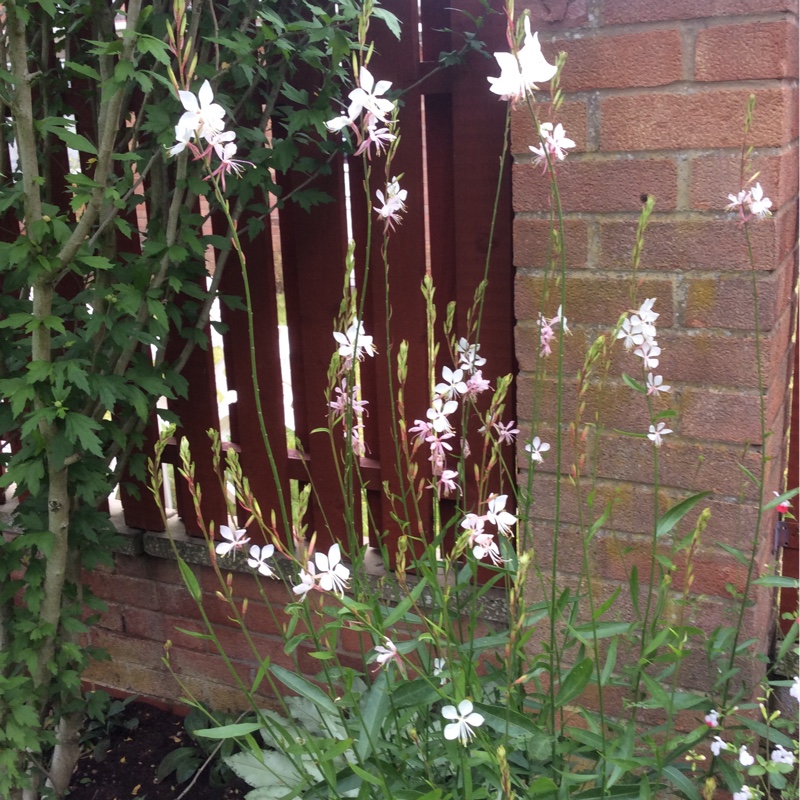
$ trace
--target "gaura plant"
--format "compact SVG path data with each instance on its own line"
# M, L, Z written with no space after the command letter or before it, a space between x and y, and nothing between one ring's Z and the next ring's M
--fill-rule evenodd
M601 422L582 420L586 394L603 387L613 345L627 350L631 373L622 375L632 397L648 406L648 428L630 432L651 456L657 497L659 459L669 457L672 410L664 407L671 388L659 372L658 298L637 298L637 275L654 198L646 199L633 245L631 303L590 347L578 376L577 417L568 424L563 414L563 356L568 340L563 217L557 179L574 145L558 118L563 55L549 65L526 17L515 22L509 7L511 52L495 54L501 76L489 76L489 89L511 105L527 107L540 139L529 148L550 179L553 271L539 314L539 379L550 369L558 375L557 424L548 442L539 417L523 434L506 415L506 397L511 375L489 385L479 341L486 280L477 287L466 330L455 331L452 305L442 326L446 364L437 370L438 327L431 276L422 283L428 329L427 364L403 341L394 356L378 353L363 319L364 286L347 287L332 337L325 435L333 451L345 512L331 524L342 538L324 553L302 524L309 493L302 494L292 519L262 513L232 449L224 462L218 436L212 437L221 486L232 486L230 520L246 517L244 528L219 524L224 541L207 540L211 562L220 580L218 597L250 646L259 669L249 684L231 667L231 675L258 721L210 728L200 733L212 739L236 738L242 749L226 763L254 787L249 798L581 798L650 798L661 793L710 800L722 786L740 800L796 789L797 726L774 709L770 697L784 683L797 700L800 678L781 682L768 672L759 688L740 681L740 658L752 647L738 638L754 579L755 543L750 554L737 551L750 570L735 624L706 631L692 623L690 596L694 556L709 519L709 508L695 515L707 492L687 497L664 512L653 510L651 559L643 573L630 569L627 584L602 597L589 555L589 543L614 510L593 508L593 469L586 456L586 435ZM392 167L403 117L371 60L366 15L361 25L347 112L325 122L332 135L349 137L351 151L363 159L368 208L378 222L382 265L389 285L391 239L413 199ZM370 575L357 511L366 482L360 470L368 412L358 384L363 360L385 357L396 403L392 422L400 489L384 487L403 531L390 576ZM529 521L536 498L537 467L553 458L568 490L596 516L580 521L583 568L576 586L561 586L555 568L559 534L559 492L549 567ZM223 569L235 564L240 549L283 640L292 669L258 652L247 626L247 601L240 603ZM769 213L770 201L748 175L748 150L742 149L742 190L729 197L749 243L749 225ZM680 670L692 652L704 652L718 679L703 693L683 689ZM430 406L406 411L404 389L409 370L417 367L429 376ZM185 582L223 659L228 658L205 609L198 580L176 552ZM199 490L187 442L181 443L182 471L199 512ZM520 477L504 457L519 437L526 472ZM263 579L284 582L286 606L270 603ZM419 500L428 491L434 499L433 531L421 522ZM156 501L162 477L158 467L168 431L149 466ZM338 643L354 633L361 643L361 657L344 656ZM505 599L502 618L490 618L486 603L494 590ZM796 488L760 506L759 515L780 504L786 514ZM679 564L687 573L682 592L672 591L671 575ZM316 660L320 671L303 675L301 653ZM796 647L797 626L793 626L778 656ZM471 447L465 435L471 423L479 433L480 448ZM391 292L387 292L385 319L390 342ZM749 473L763 497L764 457L759 476ZM464 491L469 471L475 472L476 493ZM352 243L345 269L352 272L357 246ZM757 738L766 743L766 755L755 755ZM572 445L573 464L566 465L565 443ZM455 505L455 514L442 514L444 500ZM550 103L538 91L550 81ZM205 162L207 177L216 187L214 170Z

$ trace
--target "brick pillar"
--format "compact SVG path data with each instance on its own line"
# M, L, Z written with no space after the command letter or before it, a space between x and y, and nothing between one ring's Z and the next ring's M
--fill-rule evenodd
M758 275L765 401L770 430L766 497L781 487L788 419L788 387L792 364L793 291L797 265L797 3L790 0L637 0L579 0L556 3L532 0L517 3L517 13L528 7L549 61L562 49L569 54L563 75L564 105L551 121L561 121L578 146L558 168L565 218L567 250L567 316L572 332L565 349L565 421L571 420L575 403L574 378L589 344L629 306L630 258L643 194L656 196L656 210L647 233L638 298L657 297L658 337L663 353L658 371L672 387L669 403L679 414L669 425L675 430L660 451L663 508L692 492L709 489L712 518L697 556L694 589L699 619L709 627L730 622L727 581L741 589L746 570L716 544L721 542L750 551L757 499L737 465L742 459L750 469L758 469L759 408L751 279L743 231L724 206L739 187L739 164L745 109L750 93L756 96L755 122L749 140L761 184L773 202L773 217L752 226ZM601 442L599 498L616 497L613 519L593 543L594 569L610 583L624 579L623 558L631 565L646 557L653 512L650 443L611 432L612 427L647 432L645 401L622 383L621 371L638 374L641 362L616 344L600 414L607 427ZM538 346L537 320L547 257L548 187L526 148L537 141L525 111L513 118L514 252L516 271L516 347L520 370L518 414L525 425L531 422L532 380ZM537 543L545 559L551 538L555 458L551 452L534 486ZM565 583L580 564L579 543L575 537L576 505L571 488L565 481L559 565ZM771 630L772 592L760 589L740 640L760 636L764 653ZM759 543L759 568L770 570L774 511L765 516ZM553 437L551 395L546 404L543 438ZM554 295L543 311L554 316L559 302ZM590 421L596 407L590 399L584 418ZM541 105L541 120L551 119ZM555 371L555 353L547 371Z

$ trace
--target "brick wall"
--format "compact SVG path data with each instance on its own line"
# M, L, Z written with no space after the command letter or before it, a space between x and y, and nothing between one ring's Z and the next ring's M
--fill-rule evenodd
M662 507L692 491L710 489L712 516L698 559L693 590L698 596L698 617L713 626L723 621L730 603L726 583L742 588L745 569L715 544L720 541L749 551L754 529L756 497L736 464L757 470L759 429L752 284L743 232L725 208L728 193L737 193L745 108L750 94L756 95L756 119L749 138L759 179L774 204L772 217L752 227L759 290L765 400L770 429L767 497L781 486L787 427L797 255L798 134L797 129L797 3L790 0L564 0L560 2L518 2L518 13L528 7L549 61L562 49L568 54L562 82L566 100L553 121L561 121L578 147L558 169L567 241L566 313L572 332L565 346L565 420L574 416L574 379L589 344L629 306L630 258L643 195L655 195L656 209L647 232L638 299L656 296L661 364L657 370L672 387L669 403L679 414L660 456ZM537 142L526 112L518 111L512 122L517 355L520 367L518 415L530 426L538 337L537 319L545 278L548 220L548 179L533 165L527 147ZM639 563L646 553L653 510L650 443L608 432L601 437L598 497L616 499L612 521L593 544L595 569L610 584L624 578L623 562ZM589 399L584 420L597 410L608 428L647 431L645 403L620 380L621 372L639 370L639 361L616 346L603 398ZM552 533L555 458L549 458L534 485L537 540L545 558ZM568 486L562 509L560 572L565 583L578 560L577 506ZM742 636L759 635L766 646L774 597L762 590ZM770 569L774 512L764 520L759 546L759 566ZM553 384L545 386L544 408L553 408ZM543 439L552 435L553 413L543 427ZM698 671L688 680L702 687L703 675ZM558 300L544 310L552 317Z

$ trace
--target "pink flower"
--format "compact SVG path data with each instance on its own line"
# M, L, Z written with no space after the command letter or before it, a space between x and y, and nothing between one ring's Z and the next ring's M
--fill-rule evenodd
M467 389L467 396L474 397L481 393L490 389L490 385L489 381L483 378L481 370L476 370L468 379L466 383Z
M711 728L716 728L719 724L719 716L716 710L712 709L704 718L705 724Z
M416 419L414 426L408 428L408 432L416 434L416 443L419 444L427 440L432 433L432 428L429 422L427 421Z
M252 162L236 159L234 157L237 151L237 146L232 140L225 143L214 143L214 149L221 162L205 180L209 180L212 177L219 177L224 192L226 188L225 176L232 172L238 175L244 171L245 165L254 166Z
M395 662L399 669L404 672L404 665L395 645L390 639L385 637L384 640L384 645L376 645L374 649L376 654L375 661L378 665L378 669L391 663Z
M498 442L501 444L513 444L515 437L520 432L519 429L513 427L514 425L514 419L507 423L496 422L492 423L492 427L496 430L498 437Z
M647 378L647 395L656 395L662 392L666 393L670 391L671 387L663 384L663 377L660 375L655 375L651 372L649 372Z
M530 146L529 149L536 155L535 164L544 166L545 172L547 168L547 153L553 161L563 161L566 156L566 150L577 146L574 141L566 137L563 125L559 123L554 127L550 122L543 122L540 126L541 143L537 146Z
M458 477L458 472L453 470L443 470L439 477L438 486L438 494L441 498L443 494L447 497L451 492L455 492L459 491L459 487L455 482Z
M392 178L392 180L386 187L386 193L385 198L382 190L377 190L376 194L381 203L383 204L381 208L376 208L377 215L384 220L386 229L393 229L395 225L401 223L400 214L406 211L405 201L407 197L407 190L401 189L397 178Z
M671 429L667 429L664 422L659 422L657 426L649 425L649 432L647 436L654 444L657 447L661 445L663 440L663 436L673 432Z
M776 508L779 513L784 514L788 512L791 508L791 504L787 499L777 505ZM772 492L776 497L780 496L778 492Z
M360 145L354 155L360 155L366 151L368 159L371 159L371 150L373 144L377 154L381 155L391 142L397 138L395 134L391 133L387 127L378 127L377 118L371 114L367 114L365 118L366 122L366 126L365 135Z

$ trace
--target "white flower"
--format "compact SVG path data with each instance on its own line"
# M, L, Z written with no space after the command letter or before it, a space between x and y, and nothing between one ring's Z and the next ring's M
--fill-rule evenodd
M514 419L507 423L496 422L492 423L492 427L496 430L498 437L498 442L501 444L513 444L516 435L519 434L519 429L513 427L514 425Z
M446 671L447 667L446 662L444 658L434 658L433 663L433 677L440 677L440 685L444 685L447 681L447 680L443 673Z
M531 442L525 445L525 450L531 454L531 460L539 463L543 463L543 453L547 452L550 448L550 443L542 442L537 435Z
M194 129L177 124L174 130L177 142L169 150L170 155L176 155L184 150L186 146L191 146L194 138Z
M732 800L750 800L753 796L751 791L748 786L744 785L739 792L734 792L732 796Z
M487 554L494 565L499 566L504 562L501 555L493 534L489 533L478 533L471 536L470 539L473 546L473 556L478 560L482 560Z
M634 351L634 354L642 358L643 362L643 366L645 370L652 370L658 367L661 350L658 346L647 341L647 338L642 345Z
M715 736L710 746L710 749L714 756L719 756L722 750L726 750L728 746L726 742L718 736Z
M443 494L448 497L450 493L459 491L459 488L455 481L459 476L457 471L444 469L439 477L438 488L438 493L441 498Z
M468 700L462 700L458 705L458 709L454 706L445 706L442 710L442 716L446 719L455 720L444 727L444 738L450 741L457 739L466 747L470 740L475 734L472 728L479 728L483 723L483 716L473 709L472 703Z
M546 170L547 162L546 154L549 153L552 159L559 161L565 160L566 150L577 146L574 141L566 137L563 125L559 122L554 129L552 123L544 122L540 124L540 136L543 142L536 146L530 146L529 149L536 155L535 164L543 164Z
M504 534L509 535L512 527L516 524L517 518L512 514L504 510L507 499L507 495L491 495L488 502L486 518L488 521L496 525L499 531Z
M768 197L764 197L763 190L759 183L757 183L750 191L750 197L748 201L749 210L752 215L759 218L763 218L771 215L770 209L772 205L772 201Z
M314 557L317 570L317 578L320 588L324 591L333 591L338 594L342 594L346 588L346 583L350 575L350 570L342 564L339 543L334 543L330 548L327 555L317 552Z
M346 358L351 358L355 356L358 360L363 360L365 351L369 356L374 356L377 351L373 344L373 337L365 334L363 322L353 322L345 333L336 332L332 333L335 339L339 344L338 354Z
M794 764L794 754L790 751L786 750L782 745L778 744L772 752L770 758L772 762L777 763L792 765Z
M406 211L405 201L407 197L407 190L401 189L397 178L392 178L392 180L386 187L386 197L381 190L377 190L376 194L381 203L383 204L381 208L376 208L376 212L385 222L387 228L393 228L395 224L399 224L400 220L400 214Z
M383 122L387 122L386 115L391 113L394 107L394 102L381 97L393 85L388 81L380 81L376 84L372 75L366 67L362 66L359 73L359 87L350 92L349 97L351 104L348 109L348 118L354 121L364 108L377 119Z
M473 513L468 513L462 521L461 526L462 527L471 532L470 539L471 540L478 534L483 532L485 518Z
M458 403L454 400L448 400L446 401L441 398L434 398L431 408L427 410L426 415L430 421L432 429L437 433L452 433L452 428L447 417L456 411L458 407Z
M719 726L719 717L718 712L713 708L704 718L705 724L711 728L715 728Z
M184 132L189 131L195 136L208 139L224 130L224 109L218 104L213 102L214 98L213 91L208 81L204 80L196 97L192 92L180 90L178 93L185 112L179 120L178 125ZM176 137L180 143L186 136L180 136L176 127Z
M470 345L466 339L462 337L459 340L456 348L459 359L459 366L471 374L475 372L478 367L482 367L486 363L486 359L478 355L480 344Z
M740 749L739 756L739 761L741 765L746 767L754 764L755 760L753 756L749 754L746 746L742 745Z
M310 591L316 587L316 568L312 562L308 562L307 567L307 571L302 569L299 571L300 584L293 586L293 593L300 595L305 595Z
M378 127L376 118L371 114L367 114L366 118L367 124L365 135L361 144L355 152L355 156L366 152L369 159L371 159L371 145L374 144L376 152L381 155L384 149L388 148L389 144L397 138L395 134L391 133L387 127Z
M738 211L743 212L743 208L745 204L750 202L750 192L746 190L740 190L737 195L729 194L728 198L730 202L725 208L725 210L732 211Z
M800 676L795 676L793 680L793 684L790 689L789 693L793 697L800 703Z
M246 534L246 530L242 529L233 531L227 526L221 524L219 530L222 537L228 541L218 543L215 548L217 554L223 556L233 551L243 548L244 545L249 543L250 541Z
M639 328L635 328L632 324L630 319L626 317L623 322L616 338L619 339L624 339L624 346L626 350L630 350L635 346L641 345L644 341L644 337Z
M396 647L392 641L388 638L384 638L384 642L385 646L377 645L375 647L376 656L375 661L379 666L384 666L394 660L399 664L402 663Z
M463 379L463 369L457 369L453 370L447 366L443 366L442 372L443 382L438 384L434 388L434 393L448 399L454 399L461 394L465 394L467 390L467 386Z
M254 569L257 569L259 573L267 577L271 577L273 573L272 569L265 563L268 558L272 557L274 551L274 547L271 543L262 547L254 545L249 549L250 556L247 560L247 565Z
M499 95L501 99L515 102L524 96L526 92L538 88L536 84L550 81L557 71L557 67L548 63L543 56L538 39L538 33L531 35L529 18L527 15L524 21L525 35L523 45L515 55L511 53L495 53L494 55L501 70L500 78L489 77L490 91Z
M656 395L661 392L667 393L671 390L671 386L663 384L663 377L660 375L655 375L651 372L649 372L647 378L647 395Z
M654 324L656 320L660 315L659 313L653 312L653 306L657 298L647 298L642 304L638 310L637 315L643 323L650 324Z
M655 446L660 446L663 440L662 437L673 432L671 429L666 428L664 422L659 422L657 426L649 425L649 432L647 436L650 440L654 442Z
M332 132L340 131L345 127L353 123L354 120L347 116L339 116L331 120L330 120L325 123L327 129Z

